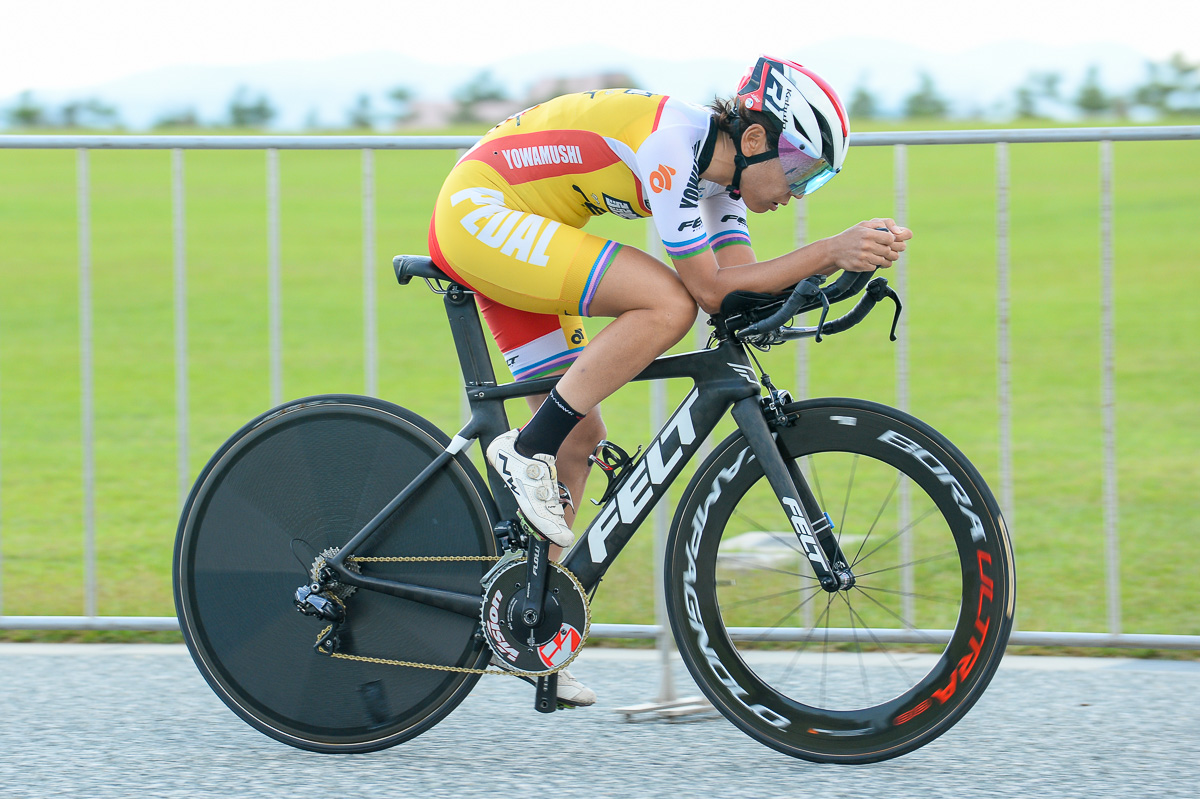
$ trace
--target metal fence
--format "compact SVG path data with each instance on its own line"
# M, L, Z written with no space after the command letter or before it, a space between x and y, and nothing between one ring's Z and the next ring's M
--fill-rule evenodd
M477 138L462 136L102 136L0 135L0 149L74 149L77 155L81 412L83 447L84 616L3 616L2 528L0 532L0 629L64 629L177 630L175 618L98 616L96 579L94 415L89 157L91 150L172 150L172 187L178 480L181 503L190 488L188 428L186 215L184 196L184 150L264 150L267 170L269 336L271 401L282 402L279 193L278 150L360 150L363 194L363 257L364 357L367 393L376 394L378 370L375 288L375 240L374 151L382 150L466 149ZM1114 356L1112 174L1114 141L1200 140L1200 126L1143 127L864 133L852 134L853 146L891 146L894 154L895 216L905 219L908 204L907 147L927 145L994 144L996 156L997 343L999 390L999 501L1011 529L1017 519L1013 503L1009 229L1009 145L1014 143L1099 142L1099 176L1102 373L1103 501L1108 629L1103 632L1013 632L1010 642L1017 645L1086 646L1200 650L1200 636L1132 634L1122 632L1119 563ZM592 634L601 637L664 638L665 628L660 607L655 625L592 624ZM901 324L896 354L897 405L907 410L909 390L907 329ZM804 360L800 360L798 380L800 396L806 395ZM802 211L797 220L797 240L805 239L805 219ZM905 269L897 269L895 279L903 295ZM656 416L666 396L653 393ZM666 519L660 512L659 535Z

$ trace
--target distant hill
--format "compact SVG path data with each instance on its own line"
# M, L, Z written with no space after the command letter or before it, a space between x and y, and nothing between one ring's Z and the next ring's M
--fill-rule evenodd
M383 117L393 109L386 92L398 86L408 86L422 102L449 101L453 91L479 73L479 68L452 63L435 64L419 61L399 52L375 52L322 60L288 61L234 67L178 66L158 69L91 86L33 93L37 101L55 107L72 100L96 96L117 107L125 124L140 130L166 114L194 110L202 122L211 123L226 119L229 102L240 85L250 88L252 97L264 93L279 113L273 127L296 130L314 122L340 128L360 95L368 95L373 110ZM1128 45L1102 44L1057 47L1018 41L983 46L953 54L931 52L897 41L848 38L780 54L816 68L847 98L861 84L875 94L884 112L894 113L917 84L919 73L928 72L956 114L1000 114L1011 106L1014 90L1033 70L1062 73L1062 92L1071 99L1090 64L1099 66L1102 85L1110 91L1123 91L1145 79L1147 58ZM747 64L715 56L676 63L596 46L517 54L495 63L491 74L519 102L537 81L617 70L630 74L642 87L701 103L731 92ZM16 96L0 99L0 109L12 106Z

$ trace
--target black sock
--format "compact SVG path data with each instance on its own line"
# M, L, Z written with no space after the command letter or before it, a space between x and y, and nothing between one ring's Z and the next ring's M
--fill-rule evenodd
M528 458L540 453L556 455L564 440L584 416L573 409L565 402L554 388L527 425L521 429L515 443L516 452Z

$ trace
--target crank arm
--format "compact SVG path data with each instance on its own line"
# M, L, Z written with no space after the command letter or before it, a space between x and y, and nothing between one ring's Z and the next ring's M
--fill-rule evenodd
M527 566L527 578L525 594L522 609L522 619L526 626L533 628L539 626L545 599L547 575L549 568L549 541L537 536L530 536Z

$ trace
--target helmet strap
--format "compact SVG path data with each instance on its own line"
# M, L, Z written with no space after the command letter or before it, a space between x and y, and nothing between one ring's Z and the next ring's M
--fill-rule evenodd
M731 116L731 124L732 128L731 135L735 150L734 162L735 168L731 183L725 189L733 199L740 199L740 181L743 170L750 165L778 158L778 150L771 150L747 157L743 154L741 146L742 128L742 120L735 112Z

